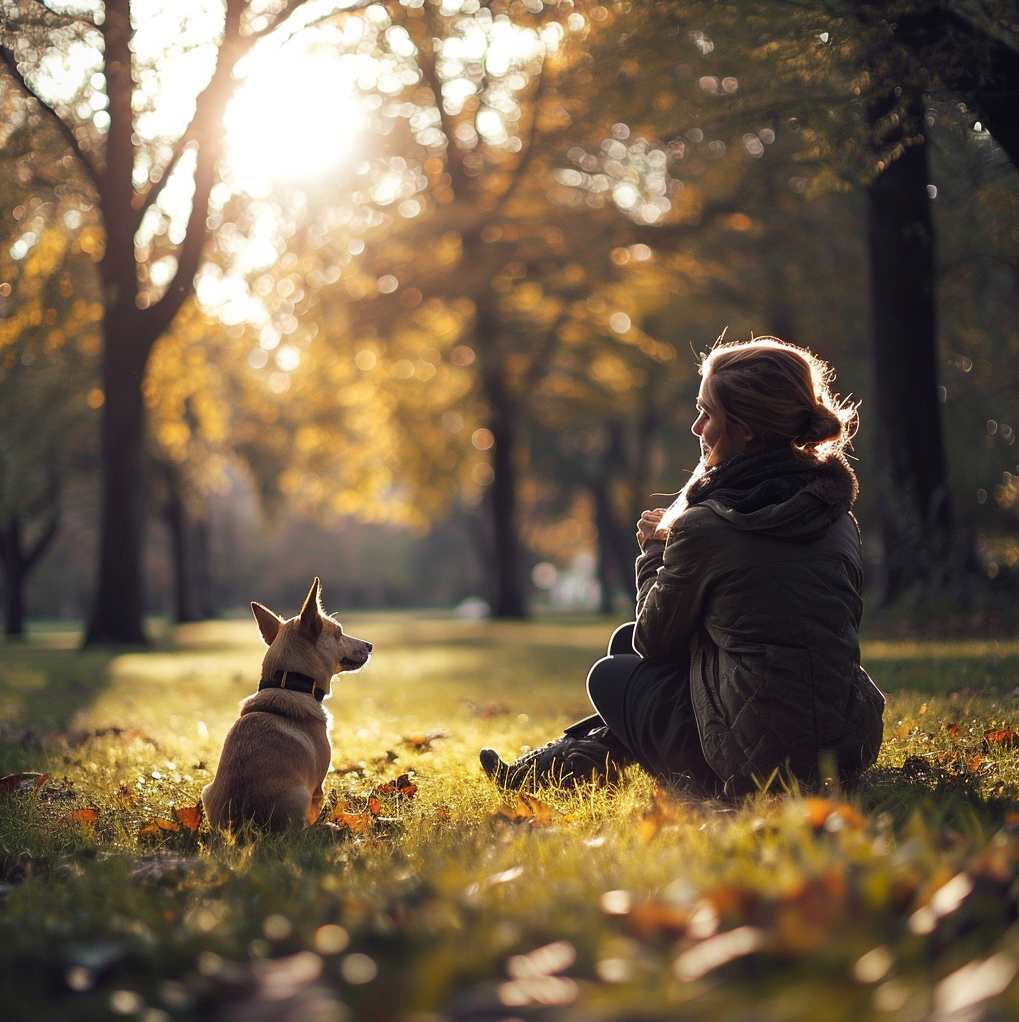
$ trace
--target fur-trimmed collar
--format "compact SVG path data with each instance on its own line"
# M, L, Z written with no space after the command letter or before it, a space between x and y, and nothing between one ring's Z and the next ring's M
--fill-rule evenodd
M858 484L854 473L842 455L820 460L797 452L787 445L758 452L739 454L705 470L691 479L683 493L687 506L701 503L709 499L742 514L752 513L768 506L786 502L802 490L808 490L825 503L841 511L850 509L858 494Z

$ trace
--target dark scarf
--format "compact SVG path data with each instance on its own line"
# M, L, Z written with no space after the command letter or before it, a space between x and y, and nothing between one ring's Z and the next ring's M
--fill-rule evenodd
M784 503L809 486L818 497L837 512L847 511L852 505L857 495L857 478L843 456L831 457L822 461L809 456L796 453L787 443L752 453L742 453L708 468L699 468L679 496L682 509L711 499L741 514L749 514L769 506Z

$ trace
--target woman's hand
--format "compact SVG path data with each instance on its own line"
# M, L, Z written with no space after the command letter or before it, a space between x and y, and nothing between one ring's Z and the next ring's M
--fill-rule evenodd
M663 532L659 533L659 524L667 508L657 508L652 510L645 510L637 524L637 541L642 550L652 538L665 539L667 535Z

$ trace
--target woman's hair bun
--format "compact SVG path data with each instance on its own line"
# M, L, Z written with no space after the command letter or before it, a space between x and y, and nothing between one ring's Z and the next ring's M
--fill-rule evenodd
M796 438L797 443L805 446L825 443L837 439L841 434L844 427L842 419L831 409L822 404L817 404L814 409L805 431Z

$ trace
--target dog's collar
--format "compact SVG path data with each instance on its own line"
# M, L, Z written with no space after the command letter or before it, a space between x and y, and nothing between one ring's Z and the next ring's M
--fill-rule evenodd
M257 690L280 688L301 693L312 694L318 703L323 700L325 692L312 677L302 673L294 671L277 670L271 678L262 678Z

